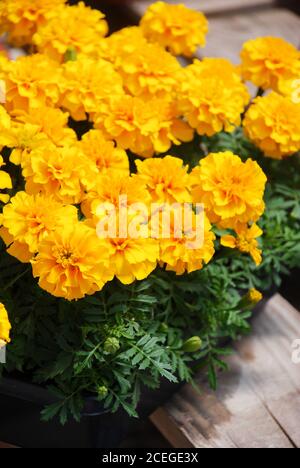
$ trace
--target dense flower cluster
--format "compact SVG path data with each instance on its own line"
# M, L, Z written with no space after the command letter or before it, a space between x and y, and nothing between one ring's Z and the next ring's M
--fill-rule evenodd
M209 154L205 149L205 139L223 131L232 132L240 126L250 101L250 94L241 77L254 79L255 59L246 46L241 69L222 58L206 58L185 66L175 57L179 55L193 56L198 46L204 46L208 25L205 16L184 7L157 2L148 9L139 26L126 28L107 37L108 27L103 14L81 3L72 7L62 0L35 1L17 0L0 7L0 30L7 32L13 44L28 45L23 56L14 61L3 58L0 63L0 78L6 86L6 100L0 107L0 167L1 237L9 253L23 263L30 263L41 288L55 296L73 300L94 294L115 278L127 285L146 278L158 267L181 275L201 269L212 260L219 244L251 255L257 264L262 260L259 238L262 233L257 224L264 211L265 174L251 157L245 161L231 152ZM247 111L244 127L250 138L271 156L277 151L283 156L299 150L298 107L282 97L275 97L285 102L285 117L279 118L273 95L254 102ZM266 80L258 86L275 86L269 71L271 61L266 48L261 47L258 61ZM292 60L297 63L297 54L289 49L284 65L276 67L276 77L287 80L292 77L285 72ZM121 223L121 229L110 231L106 237L98 232L112 220ZM178 227L178 221L184 217L182 208L189 205L190 225ZM193 169L188 156L192 147L200 163ZM169 236L158 236L156 230L165 232L166 219L169 223ZM124 198L129 207L127 218L123 218ZM154 223L152 215L153 204L159 213ZM218 240L219 228L229 231ZM204 139L201 149L195 131ZM133 225L139 236L130 235ZM107 221L107 213L115 215Z
M1 2L0 9L0 33L7 32L9 33L9 38L12 43L19 46L31 44L33 36L39 27L45 24L51 16L53 10L58 7L65 4L67 0L6 0Z
M84 2L79 2L79 4L74 6L62 6L52 10L50 17L37 31L33 38L33 42L37 47L39 51L57 61L62 62L68 51L73 50L79 53L83 53L88 56L95 57L99 56L97 50L99 42L108 32L108 26L104 15L100 12L85 6Z

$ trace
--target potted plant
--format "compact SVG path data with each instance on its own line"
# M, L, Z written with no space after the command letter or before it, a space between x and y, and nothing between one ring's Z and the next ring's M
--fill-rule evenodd
M254 131L267 123L256 122L260 100L252 102L239 70L224 59L207 59L184 66L175 58L180 55L191 57L204 42L208 24L205 16L181 6L165 5L160 1L148 10L139 27L126 28L107 37L108 27L103 14L84 5L68 6L63 0L51 3L37 2L35 14L20 0L20 17L10 14L10 0L4 5L0 25L11 43L24 48L27 54L13 62L0 56L0 74L5 98L0 108L0 199L1 203L0 334L2 364L0 386L0 438L24 447L65 446L116 447L138 417L146 417L184 382L193 382L193 373L203 367L213 388L217 386L217 370L227 370L222 357L228 353L227 342L249 332L251 311L262 298L260 291L270 291L299 254L299 220L294 188L298 182L292 166L298 163L297 157L286 162L287 178L280 176L284 162L265 159L262 152L267 147L284 156L299 149L292 130L288 148L276 147L271 129L264 142ZM261 107L272 110L278 94ZM245 57L243 74L246 80L249 61ZM181 18L173 30L168 21ZM295 126L295 115L289 113L290 124ZM29 434L23 421L32 428Z

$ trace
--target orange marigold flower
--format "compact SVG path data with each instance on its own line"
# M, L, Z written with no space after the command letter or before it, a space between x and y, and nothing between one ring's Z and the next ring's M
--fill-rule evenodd
M44 25L51 14L51 12L57 7L64 4L67 0L2 0L0 7L0 33L7 32L9 33L9 41L16 46L22 46L31 44L33 36L39 26Z
M194 213L191 209L191 224L188 230L183 230L179 233L176 229L176 211L173 212L173 217L171 217L171 236L160 239L160 260L162 264L166 264L167 271L174 271L178 275L183 275L185 272L190 273L202 269L204 265L209 263L213 257L215 252L214 244L215 236L211 230L211 225L208 219L204 213ZM182 213L179 219L183 219Z
M60 86L62 94L60 104L63 108L67 109L75 120L86 120L86 114L94 113L100 109L101 104L110 97L124 95L123 84L122 79L119 74L115 71L113 65L109 62L102 59L95 60L81 55L76 61L69 61L63 65L63 79Z
M273 37L263 37L248 41L245 43L241 52L241 56L242 64L241 68L244 79L252 82L257 86L263 89L272 89L278 92L278 85L280 80L287 80L299 75L300 65L300 52L291 44L281 38Z
M75 132L68 127L68 120L69 114L63 112L59 109L47 107L41 107L36 109L30 108L27 113L23 112L17 112L13 114L15 119L10 134L10 140L7 146L14 149L10 156L10 161L17 165L21 164L22 160L28 156L33 149L44 146L48 146L52 144L59 146L71 145L77 143L77 137Z
M246 114L243 125L246 135L268 156L277 159L282 159L294 154L300 150L300 103L294 103L288 98L273 92L267 96L255 99Z
M74 6L63 6L53 10L51 17L43 26L39 27L37 33L33 36L33 41L40 51L49 56L56 61L63 62L69 49L93 57L98 57L98 46L100 40L108 33L108 26L104 14L99 11L86 6L84 2L80 2Z
M137 171L137 175L135 178L140 180L145 183L150 194L153 202L169 203L173 203L177 202L182 203L188 203L192 201L191 195L189 189L189 181L188 168L183 165L183 161L181 159L170 156L166 156L165 158L155 158L143 161L136 160Z
M58 200L66 204L79 204L84 198L87 187L93 184L98 172L95 166L91 166L89 159L82 153L78 147L65 147L59 148L49 145L50 146L38 148L32 151L29 158L23 159L22 163L23 175L26 180L26 191L30 194L36 194L41 192L47 195L52 195Z
M128 285L132 283L136 280L140 281L146 278L155 270L159 256L159 247L158 243L155 239L147 238L134 238L129 237L125 238L112 238L108 240L113 251L111 255L111 267L115 272L116 277L124 284Z
M116 64L118 70L123 79L124 85L127 91L134 96L139 96L144 98L148 98L154 96L171 100L179 89L179 85L182 79L182 68L178 60L158 45L154 44L147 44L141 43L139 49L134 50L132 53L124 54Z
M246 225L238 224L235 229L237 236L228 235L222 236L221 241L221 245L233 249L237 249L243 253L247 253L250 254L256 265L259 266L262 262L262 252L260 248L257 239L263 235L263 231L254 223L250 228Z
M6 88L6 103L5 105L9 112L16 111L22 111L27 112L30 107L37 108L47 106L53 107L59 101L59 91L58 84L61 79L61 74L60 69L56 62L51 60L45 56L40 54L37 54L18 58L15 62L10 62L7 73L5 76Z
M265 187L267 179L264 173L258 164L250 158L245 163L236 155L228 151L223 153L213 153L201 160L199 166L193 169L191 176L191 185L194 202L199 203L203 203L206 211L211 222L216 223L221 227L232 228L238 223L245 223L257 221L264 211L265 205L263 200Z
M82 211L87 218L94 217L97 222L98 216L98 209L99 205L107 203L113 205L118 210L120 206L120 201L122 204L125 196L128 207L129 206L140 203L150 203L151 199L144 182L135 177L127 176L118 171L110 171L107 173L101 175L94 179L94 185L88 192L82 204Z
M250 100L250 96L246 87L242 82L237 69L227 59L205 59L201 62L196 59L193 64L185 69L185 79L182 84L182 90L180 98L180 107L190 126L195 129L201 135L211 136L224 130L231 133L235 128L241 124L241 117L246 107Z
M44 239L39 245L39 253L32 262L33 276L39 278L40 287L56 297L62 297L70 301L80 299L101 290L108 281L112 280L113 274L109 268L110 248L110 244L98 238L95 229L90 228L82 223L78 222L73 224L66 223L64 227L57 229Z
M113 140L107 140L100 130L91 130L86 133L78 144L83 153L87 156L90 161L94 163L101 174L107 173L109 171L117 172L125 176L129 176L129 160L127 154L123 149L118 147Z
M183 55L189 57L193 55L196 51L198 46L204 47L206 42L206 35L208 31L208 22L203 13L189 9L184 4L172 5L159 1L150 6L143 17L140 24L145 37L149 40L157 43L166 48L174 55Z
M156 99L145 100L135 97L125 96L119 98L111 99L108 104L106 110L95 115L95 126L104 132L107 138L115 140L119 146L126 150L130 150L134 153L142 157L151 157L156 153L164 153L168 151L173 144L178 145L182 142L192 141L193 136L193 132L189 126L179 118L179 113L175 105L168 102L162 99Z
M2 224L12 238L13 242L17 242L24 245L32 255L38 251L38 247L40 242L59 226L63 226L69 223L74 223L78 218L77 209L73 206L66 206L54 199L53 197L40 194L34 195L30 195L25 192L18 192L3 209Z
M146 45L147 41L143 35L141 28L136 26L130 26L132 27L127 27L115 32L108 37L104 39L100 43L100 48L99 52L100 56L113 63L117 69L122 61L124 56L125 57L134 53L141 48L141 45Z

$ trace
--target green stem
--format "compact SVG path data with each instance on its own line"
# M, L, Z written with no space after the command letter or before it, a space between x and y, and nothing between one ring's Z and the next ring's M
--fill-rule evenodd
M10 288L16 283L24 276L30 271L31 267L29 267L15 278L3 288L3 291L7 291Z

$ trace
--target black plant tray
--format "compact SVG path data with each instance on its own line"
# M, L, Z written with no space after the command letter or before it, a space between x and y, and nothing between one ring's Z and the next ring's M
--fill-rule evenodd
M123 409L113 414L104 409L102 405L93 397L87 397L81 422L70 421L63 427L57 419L45 423L40 420L40 413L45 405L55 402L55 398L44 388L23 381L15 378L3 377L0 381L0 440L24 448L116 448L135 427L139 421L130 417ZM179 389L181 385L171 384L164 380L158 390L144 389L138 411L141 419L145 419L158 407L163 404Z

